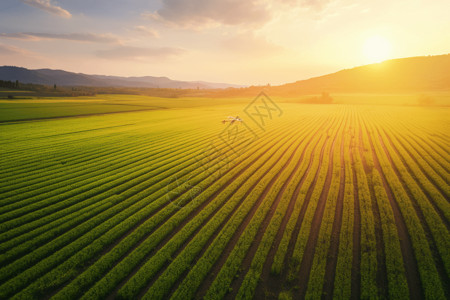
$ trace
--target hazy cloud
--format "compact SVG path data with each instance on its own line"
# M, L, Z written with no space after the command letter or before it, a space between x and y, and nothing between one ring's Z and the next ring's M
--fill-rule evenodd
M0 37L6 38L26 40L32 41L47 40L66 40L84 42L110 43L120 43L120 41L117 37L110 35L101 34L79 33L63 33L59 34L49 33L41 33L23 32L18 33L0 33Z
M158 32L155 30L141 25L139 26L135 26L134 29L136 31L143 35L147 36L148 37L153 37L158 38L159 36Z
M265 56L275 54L283 51L284 48L269 41L263 37L256 36L250 32L246 32L227 39L223 40L221 44L221 48L233 53L240 55L251 56L255 57L258 56Z
M280 3L290 5L288 6L295 7L301 7L312 8L316 10L318 10L322 9L330 3L340 1L338 0L279 0Z
M208 26L221 24L228 25L247 25L260 26L265 24L271 20L277 13L298 8L308 9L317 12L321 12L332 3L338 2L342 0L250 0L246 1L238 0L162 0L162 7L156 11L151 13L144 13L143 16L174 26L188 28L203 28Z
M328 5L332 4L334 2L338 2L335 0L336 1L330 0L304 0L300 2L303 6L314 10L318 12L326 9Z
M23 49L13 46L8 45L0 44L0 55L5 55L24 54L28 54L29 52Z
M170 47L154 47L150 48L127 46L123 46L110 49L97 51L96 54L98 57L110 59L132 59L155 58L165 58L173 56L177 56L185 53L185 49Z
M46 11L53 14L66 18L71 18L71 13L64 9L59 6L55 5L50 2L50 0L20 0L25 3L29 5Z
M242 24L261 24L269 20L271 16L267 2L262 1L223 0L162 0L162 8L154 12L146 15L156 19L181 27L201 27L213 24L239 25Z

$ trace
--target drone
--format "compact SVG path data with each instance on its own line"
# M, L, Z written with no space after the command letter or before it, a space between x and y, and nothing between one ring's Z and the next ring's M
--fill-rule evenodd
M225 124L226 122L230 122L232 124L235 122L242 122L243 120L239 118L239 116L234 117L232 116L228 116L226 119L222 120L222 123Z

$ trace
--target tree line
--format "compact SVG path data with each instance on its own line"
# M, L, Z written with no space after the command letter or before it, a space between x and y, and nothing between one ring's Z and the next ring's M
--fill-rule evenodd
M0 87L5 88L15 89L19 89L19 82L18 80L14 81L8 80L9 81L0 80Z

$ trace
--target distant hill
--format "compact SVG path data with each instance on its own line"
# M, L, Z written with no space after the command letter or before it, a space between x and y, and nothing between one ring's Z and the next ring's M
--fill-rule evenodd
M30 70L25 68L10 66L2 66L0 69L0 80L9 81L14 81L18 80L22 83L29 83L46 85L69 86L115 87L157 88L206 89L217 89L233 87L244 87L240 85L221 83L216 83L200 81L179 81L170 79L166 77L155 77L151 76L135 77L127 77L96 75L89 75L81 73L75 73L61 70L43 69Z
M13 81L18 80L23 83L64 86L109 87L148 88L205 89L226 89L210 93L208 91L207 95L219 97L253 96L263 89L272 95L289 96L328 93L382 93L440 91L450 91L450 54L444 55L415 57L388 60L381 63L367 65L339 71L335 73L277 86L255 86L244 88L239 85L198 81L178 81L163 77L144 76L140 77L127 77L96 75L90 75L59 70L44 69L30 70L25 68L4 66L0 68L0 80ZM231 87L240 89L227 89Z
M271 87L269 91L275 94L293 95L300 94L306 94L326 92L334 93L339 92L399 92L434 91L446 91L450 90L450 54L435 56L414 57L388 60L381 63L373 64L342 70L338 72L322 76L283 85Z

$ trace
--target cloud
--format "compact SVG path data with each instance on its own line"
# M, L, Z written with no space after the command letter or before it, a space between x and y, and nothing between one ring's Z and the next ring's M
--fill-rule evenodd
M280 3L284 5L288 5L290 7L297 7L308 8L316 10L321 10L326 7L329 3L333 2L337 2L340 0L279 0Z
M97 51L96 54L98 57L110 59L135 59L158 58L166 58L174 56L178 56L186 52L186 50L180 48L166 47L154 47L150 48L127 46L120 46L112 49L104 50Z
M139 26L135 26L134 29L136 31L143 35L147 36L148 37L153 37L158 38L159 36L158 32L155 30L141 25Z
M223 40L221 44L221 48L229 52L234 53L239 55L256 57L259 56L266 56L276 54L284 51L284 48L269 41L263 37L259 37L250 32L246 32L227 39Z
M175 27L201 29L208 27L222 25L246 25L256 27L260 27L269 22L279 13L291 11L294 9L306 9L317 13L322 12L333 3L339 3L347 0L250 0L246 1L238 0L161 0L163 6L156 11L149 13L142 13L143 16Z
M155 12L143 15L162 21L175 26L199 28L207 26L220 24L231 25L254 24L262 24L270 20L271 16L267 2L250 0L246 1L238 0L162 0L162 7Z
M18 54L22 55L29 54L29 52L23 49L13 46L8 45L0 44L0 55L13 55Z
M322 10L333 0L303 0L300 2L302 6L309 8L311 8L318 11Z
M66 40L84 42L109 43L120 43L120 40L116 37L112 35L101 34L81 33L63 33L59 34L49 33L41 33L23 32L18 33L0 33L0 38L7 38L25 40L31 41L50 40Z
M71 13L64 9L59 6L55 5L50 2L50 0L20 0L23 2L28 5L41 9L53 14L66 18L71 18Z

